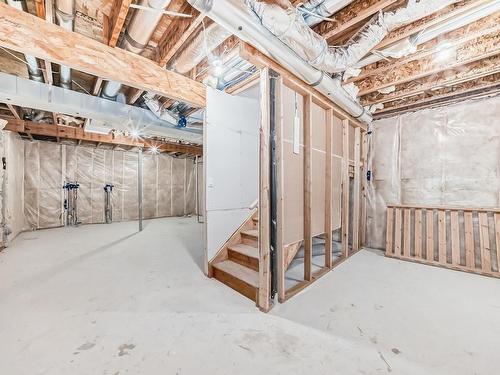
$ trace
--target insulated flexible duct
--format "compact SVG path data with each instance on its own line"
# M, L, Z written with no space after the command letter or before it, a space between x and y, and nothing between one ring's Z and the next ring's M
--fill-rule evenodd
M325 18L329 17L341 9L350 4L354 0L310 0L303 3L299 9L304 13L303 15L304 19L309 26L312 27L321 22Z
M463 13L422 31L386 48L364 58L355 64L355 68L360 68L379 61L384 57L388 57L399 58L410 54L415 51L417 46L430 40L435 38L440 35L462 27L479 20L500 10L500 0L494 0L488 3L480 5L474 8L470 9Z
M191 5L211 18L241 39L247 42L269 57L280 63L283 67L313 86L354 117L358 118L362 121L367 123L371 122L371 115L365 111L363 107L353 99L349 95L342 87L339 79L331 78L313 67L293 50L279 40L265 27L261 23L258 17L243 3L237 0L188 0Z
M279 5L255 0L246 0L246 2L259 18L264 26L272 33L304 59L317 69L330 73L340 73L353 66L364 56L384 39L390 31L431 14L451 4L458 2L460 0L419 0L410 0L406 7L403 7L391 12L381 12L364 26L347 42L346 46L338 47L329 47L325 39L310 28L300 13L290 2L286 8Z

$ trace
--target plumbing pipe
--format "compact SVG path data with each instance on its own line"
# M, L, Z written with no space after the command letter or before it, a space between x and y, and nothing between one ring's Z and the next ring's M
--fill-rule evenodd
M68 31L73 31L74 27L75 9L75 5L74 0L56 0L56 18L57 24L63 28ZM72 89L71 69L64 65L60 65L60 83L62 88L68 89Z
M358 62L354 67L360 68L379 61L384 57L388 57L399 58L411 54L416 50L417 46L430 40L435 38L440 35L462 27L479 20L500 10L500 0L493 1L468 10L456 16L446 20L438 24L428 28L421 32L413 35L382 50L368 56Z
M28 71L30 79L39 82L44 82L42 71L40 69L36 58L32 55L24 54L28 67ZM21 11L26 11L27 6L25 0L7 0L8 5Z
M285 68L309 84L313 86L354 117L366 123L370 123L372 119L371 115L343 89L340 80L336 78L332 78L313 67L303 59L299 57L297 53L278 39L265 27L260 22L257 16L247 8L245 4L237 0L188 0L191 5L221 25L241 39L247 42L269 57L275 60Z

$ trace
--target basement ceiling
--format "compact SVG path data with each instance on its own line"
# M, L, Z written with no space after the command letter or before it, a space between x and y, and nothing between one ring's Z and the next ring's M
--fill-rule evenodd
M344 78L345 85L356 85L358 98L364 106L371 108L375 118L435 105L440 105L449 101L482 95L490 95L498 92L498 76L500 72L499 37L500 12L496 11L467 24L444 32L417 46L414 52L398 58L387 57L363 67L357 76ZM162 16L142 54L142 55L167 68L199 32L212 23L209 19L203 17L184 0L172 0L164 10L182 13L192 17L188 18L169 15ZM343 45L365 24L378 13L397 9L407 4L406 0L355 0L314 26L314 30L328 41L329 46ZM108 43L107 33L114 12L124 8L126 16L117 41L118 48L131 19L138 10L131 7L129 2L117 0L76 0L75 31L102 43ZM410 37L415 37L435 26L451 20L482 5L495 4L499 0L461 0L430 15L393 31L371 52L376 54L378 50L389 47ZM98 77L76 71L73 77L72 89L84 93L99 94L103 81ZM22 76L28 74L16 58L0 50L0 70ZM211 67L206 58L184 75L201 82L210 75ZM172 110L179 109L188 116L197 110L167 97L160 97L162 108ZM129 104L140 105L144 91L124 86L120 89ZM214 50L214 54L226 54L238 44L237 38L233 37L224 41ZM35 16L41 10L36 1L27 0L28 11ZM269 3L287 4L287 0L273 1ZM295 7L304 1L292 1ZM53 63L53 70L57 73L58 67Z

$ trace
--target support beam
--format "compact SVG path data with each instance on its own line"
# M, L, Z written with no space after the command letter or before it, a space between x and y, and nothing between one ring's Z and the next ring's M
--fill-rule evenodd
M25 133L33 135L46 136L63 139L69 139L79 141L85 141L97 143L146 148L150 147L146 139L138 140L134 138L116 134L117 135L107 134L109 135L85 132L82 128L41 123L37 123L28 121L9 119L5 118L8 122L4 129L19 133ZM202 147L198 146L176 143L172 142L154 141L154 144L160 152L174 152L202 156Z
M349 129L350 125L349 120L342 120L343 138L343 148L342 171L342 193L341 216L342 249L342 256L346 259L349 255L349 186Z
M304 104L303 133L304 150L303 165L303 172L304 176L303 185L303 215L304 252L304 280L308 281L312 280L312 97L309 95L304 98L303 106Z
M28 53L40 58L68 66L74 69L109 80L117 81L129 86L153 92L160 95L173 98L197 107L205 107L205 88L203 84L192 80L174 72L165 70L149 59L128 52L120 49L110 47L77 33L67 31L55 25L49 24L25 12L20 11L0 2L0 46L23 53Z
M129 9L131 4L131 0L114 0L113 3L111 13L109 17L109 33L107 43L109 46L114 47L116 46L126 18Z

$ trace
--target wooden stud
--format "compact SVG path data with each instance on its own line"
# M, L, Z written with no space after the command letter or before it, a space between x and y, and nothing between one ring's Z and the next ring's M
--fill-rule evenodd
M459 223L459 215L458 217L459 212L453 209L450 213L451 237L452 264L456 265L460 265L460 254Z
M333 266L332 257L332 212L333 208L332 193L332 146L333 138L332 140L333 126L333 114L332 110L326 110L326 150L325 173L325 240L325 267L331 268Z
M312 277L312 230L311 226L312 190L312 169L311 165L312 159L312 116L311 112L312 108L312 99L310 95L304 97L304 150L304 204L303 208L304 214L304 278L306 281L310 281Z
M270 182L270 161L269 154L270 122L270 80L269 69L266 68L261 71L260 77L261 101L261 121L259 135L260 139L259 164L259 235L258 239L259 251L259 290L257 303L259 308L267 312L270 308L270 289L271 285L270 264Z
M427 209L426 212L426 259L430 261L434 261L434 234L433 236L434 228L434 213L432 209Z
M481 260L481 270L487 272L491 271L491 248L490 244L489 231L488 218L487 213L483 212L478 213L479 219L479 232L480 238Z
M395 219L394 240L394 254L400 256L402 255L402 251L401 253L402 248L401 243L402 245L402 209L396 207L395 212Z
M387 208L386 229L386 255L394 253L393 248L393 240L394 218L394 208L390 207Z
M342 241L342 253L343 257L347 257L349 254L349 184L349 120L342 120L343 136L343 146L342 179L342 192L341 219Z
M68 31L56 25L50 24L25 12L20 11L1 2L0 5L0 46L22 53L28 53L37 57L67 66L71 68L109 80L117 81L129 86L149 91L164 96L185 102L195 107L204 107L206 90L204 85L174 72L165 70L154 62L144 57L130 53L118 48L113 48L80 34Z
M353 191L353 219L352 223L353 225L353 229L352 233L353 237L352 241L353 243L353 250L355 251L359 250L359 239L360 217L360 169L361 147L361 131L359 127L356 127L354 135L354 168Z
M404 241L403 244L403 256L408 257L410 257L410 238L411 240L410 233L410 220L411 210L409 209L404 209L404 213L403 232Z
M442 210L438 210L438 261L443 264L447 264L446 249L446 211Z
M415 209L414 218L415 216L415 227L414 231L415 243L414 242L415 256L417 258L422 258L422 210L420 209Z
M475 268L474 243L473 218L473 213L469 211L465 211L464 214L465 244L466 267L473 269Z

